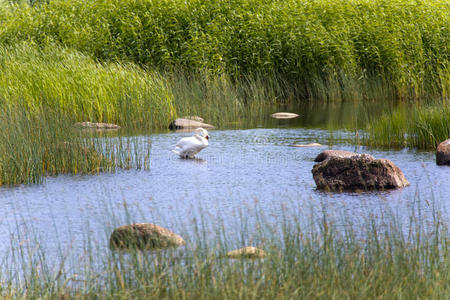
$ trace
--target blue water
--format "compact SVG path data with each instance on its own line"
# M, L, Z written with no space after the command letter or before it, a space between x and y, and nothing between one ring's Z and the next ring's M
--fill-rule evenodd
M210 146L198 154L196 160L181 160L171 150L178 139L191 133L167 133L151 135L150 170L121 170L115 173L86 176L74 176L66 175L49 178L41 185L6 187L0 189L0 241L2 253L6 253L10 247L41 245L50 251L80 255L86 250L86 240L92 240L101 249L106 249L110 232L116 226L134 222L148 222L162 225L188 238L194 236L196 226L202 227L208 235L223 227L231 239L237 238L243 243L251 241L257 231L256 224L261 223L276 227L285 220L294 219L308 226L313 226L314 221L326 215L336 222L362 224L371 215L381 220L388 215L393 215L407 227L412 210L430 224L437 209L444 221L448 221L450 209L450 167L435 165L435 153L412 150L386 151L369 149L352 145L348 142L349 134L334 132L332 138L330 132L322 130L291 128L286 128L210 131ZM403 171L411 185L405 188L386 192L351 193L339 193L331 194L317 191L311 172L315 156L323 150L329 148L368 153L378 158L390 159ZM294 144L316 142L327 145L333 140L334 146L303 148L293 147ZM244 230L247 236L240 235Z

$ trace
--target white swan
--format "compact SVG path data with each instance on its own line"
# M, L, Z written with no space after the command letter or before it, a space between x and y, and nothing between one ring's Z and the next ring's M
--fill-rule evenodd
M176 145L174 150L171 150L175 153L181 157L179 158L194 158L197 153L208 146L208 141L209 137L208 132L202 128L198 128L194 131L195 135L193 136L180 139Z

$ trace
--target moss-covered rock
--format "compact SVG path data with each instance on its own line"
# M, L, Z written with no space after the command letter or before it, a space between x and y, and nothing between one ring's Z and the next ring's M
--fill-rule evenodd
M376 159L370 155L363 154L346 157L331 157L315 165L312 170L313 176L318 189L322 189L332 191L355 191L378 190L391 189L403 187L410 185L403 173L392 161L384 159Z
M132 248L149 250L154 249L159 249L171 247L176 247L186 244L182 237L167 229L157 225L148 223L140 223L138 224L125 225L115 229L111 235L110 240L110 246L114 249L128 249Z

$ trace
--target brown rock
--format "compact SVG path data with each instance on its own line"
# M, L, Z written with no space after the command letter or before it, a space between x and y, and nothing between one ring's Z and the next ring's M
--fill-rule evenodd
M437 165L450 165L450 139L447 139L438 145L436 155L436 161Z
M148 223L140 223L138 224L125 225L115 229L111 235L110 240L110 247L116 249L126 249L133 248L150 250L151 249L160 249L170 247L176 247L186 244L183 238L169 230L160 226Z
M363 154L347 157L330 157L315 165L312 170L313 176L318 189L323 189L333 191L341 191L345 190L350 191L380 190L397 188L409 185L409 183L402 172L392 161L384 159L376 159L370 155Z
M262 258L266 255L265 254L264 250L255 247L249 246L250 247L246 247L231 251L229 251L226 255L227 257L232 258Z
M325 160L334 157L332 158L339 157L337 158L351 157L359 154L357 153L348 151L340 150L326 150L324 151L323 151L316 157L314 161L317 162L321 162Z
M298 117L299 115L294 113L284 112L279 112L271 115L271 117L278 119L290 119Z
M212 129L215 127L212 125L208 124L194 120L180 118L173 121L169 124L169 129L173 130L182 129L195 129L200 127L206 129Z
M78 122L74 124L74 126L82 128L99 129L118 129L121 127L115 124L105 123L86 122Z

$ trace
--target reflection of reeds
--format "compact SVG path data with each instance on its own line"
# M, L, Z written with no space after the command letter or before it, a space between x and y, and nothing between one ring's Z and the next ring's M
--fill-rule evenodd
M226 231L214 220L203 219L194 221L194 232L184 236L189 241L185 247L151 252L132 251L124 252L111 252L107 247L99 247L97 242L88 235L83 257L74 260L62 254L60 258L48 256L38 237L34 236L32 228L24 228L26 233L22 236L19 221L16 237L28 242L17 244L12 241L10 264L3 265L8 272L0 273L2 296L9 298L53 298L177 299L273 299L350 298L361 299L374 298L424 298L443 299L448 295L450 267L448 227L437 210L433 209L431 215L424 218L420 203L414 203L409 214L409 221L403 227L395 215L388 213L383 217L370 214L364 219L352 223L352 218L342 216L331 217L325 208L311 211L311 217L284 217L282 222L275 225L266 224L265 217L258 214L253 241L267 253L264 259L241 260L227 259L224 254L229 250L242 246L243 241L231 240ZM245 240L249 234L245 215L235 222L242 232L234 234ZM203 226L215 228L215 240L208 240L204 233L209 230ZM112 218L106 217L104 223L109 224Z
M395 147L415 147L423 149L433 149L441 142L450 137L450 105L448 102L432 104L431 106L415 104L417 105L400 106L385 114L380 118L372 122L368 127L368 133L364 142L372 146Z
M127 168L135 167L142 168L148 168L149 145L145 146L145 143L133 141L128 138L106 139L98 139L93 136L73 127L72 120L50 110L31 112L15 107L1 109L0 128L0 185L28 183L39 183L43 181L45 176L50 176L63 173L80 174L90 174L102 171L114 171L116 167Z

